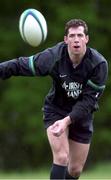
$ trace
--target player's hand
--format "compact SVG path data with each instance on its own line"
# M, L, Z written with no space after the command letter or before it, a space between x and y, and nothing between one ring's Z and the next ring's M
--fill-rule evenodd
M51 133L52 131L53 135L59 137L66 129L69 124L71 124L71 121L69 116L65 118L57 121L51 126L50 127Z
M59 120L57 121L50 127L51 129L51 131L53 135L58 137L59 136L65 131L65 126L63 120Z

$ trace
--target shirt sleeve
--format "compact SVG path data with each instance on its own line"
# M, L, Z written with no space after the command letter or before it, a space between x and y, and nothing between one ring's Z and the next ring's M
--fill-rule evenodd
M53 54L51 50L49 49L48 49L44 51L43 52L38 54L34 56L34 60L35 74L38 76L45 76L50 74L55 63L55 59Z
M42 52L32 56L28 57L20 57L16 59L11 60L0 63L0 78L5 79L6 79L12 76L44 76L49 74L53 65L54 61L53 54L48 50L46 50Z
M106 62L104 62L100 64L95 68L93 73L91 77L88 81L84 89L83 90L82 96L82 100L77 101L77 103L73 106L72 110L69 115L71 119L72 123L74 123L76 121L80 121L78 120L84 119L84 122L89 113L91 113L96 110L97 110L98 106L98 101L101 95L102 95L105 88L107 78L108 74L108 67Z

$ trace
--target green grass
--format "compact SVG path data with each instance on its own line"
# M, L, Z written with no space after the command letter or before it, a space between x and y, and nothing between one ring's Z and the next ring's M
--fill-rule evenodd
M46 179L48 180L49 178L49 170L44 169L42 170L38 170L37 172L33 171L35 172L30 171L26 172L13 172L7 173L1 172L0 174L0 178L1 180L12 179L14 180L21 179L21 180L26 179L30 180L35 179L39 179L37 180L43 179L45 180ZM107 163L109 164L105 164L97 165L92 169L86 171L85 170L81 176L80 180L86 180L84 179L89 180L99 180L97 179L104 180L110 180L111 178L111 163Z
M93 180L100 180L98 179L103 180L111 180L111 163L106 163L108 164L100 164L95 166L95 167L88 171L86 171L82 174L80 179L84 179L88 180L92 179L91 180L95 179Z

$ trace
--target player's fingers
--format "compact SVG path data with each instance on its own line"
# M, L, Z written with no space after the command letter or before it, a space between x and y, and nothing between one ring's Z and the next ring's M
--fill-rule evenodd
M54 129L58 127L58 123L56 121L51 127L51 129Z

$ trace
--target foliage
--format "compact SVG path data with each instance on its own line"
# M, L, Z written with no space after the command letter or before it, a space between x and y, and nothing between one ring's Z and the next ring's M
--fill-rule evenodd
M110 9L111 5L110 1L100 0L96 1L92 0L84 0L84 3L81 3L81 0L76 1L68 0L58 0L54 1L50 0L46 1L35 0L27 1L28 0L16 1L13 0L9 1L5 0L0 2L0 39L1 45L0 50L1 62L21 56L28 56L34 54L63 40L64 30L64 25L69 19L76 18L83 18L89 25L89 29L90 41L89 45L99 50L107 59L110 67L110 50L111 44L110 38L111 30L111 25L110 21L111 17ZM37 77L33 78L14 77L4 81L0 81L1 86L0 91L1 108L0 115L0 167L3 169L35 168L46 163L50 163L51 159L50 149L48 143L42 121L42 113L41 109L43 104L44 98L50 88L51 80L49 77L41 78ZM110 148L111 150L111 141L110 139L111 133L110 129L111 125L110 117L111 113L110 92L110 87L111 81L110 74L110 68L109 69L109 77L107 83L107 87L100 102L100 110L96 113L94 122L95 130L89 162L94 163L96 161L103 159L107 159L111 157ZM48 24L48 37L46 42L37 48L33 48L23 42L19 34L18 25L19 18L22 12L28 8L35 8L41 11L44 15Z

